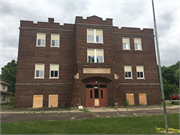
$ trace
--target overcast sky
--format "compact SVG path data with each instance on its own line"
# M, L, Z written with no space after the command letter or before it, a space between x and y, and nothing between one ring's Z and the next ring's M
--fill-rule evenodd
M85 18L89 16L96 15L104 19L109 18L113 18L113 26L124 27L135 27L143 29L144 28L154 28L153 21L152 5L151 0L87 0L28 0L1 0L0 13L1 21L0 32L0 57L1 67L2 67L12 60L17 59L18 49L19 32L20 20L28 20L36 22L39 21L47 22L49 17L54 18L55 22L62 24L66 23L70 23L75 24L75 16L81 16ZM156 20L159 40L161 63L161 65L169 66L175 63L180 60L180 57L178 57L178 52L180 52L179 33L180 0L154 0L155 8Z

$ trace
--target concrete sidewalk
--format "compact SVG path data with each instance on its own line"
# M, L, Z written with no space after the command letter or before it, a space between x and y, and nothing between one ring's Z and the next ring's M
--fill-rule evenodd
M163 112L163 107L161 106L137 106L139 107L135 106L130 106L128 107L122 107L118 108L114 107L100 108L85 108L82 110L76 109L78 108L74 108L67 110L69 109L55 108L40 108L36 109L30 108L23 109L7 108L1 108L1 112L0 112L1 114L6 113L75 113L79 112L77 113L84 112L119 112L134 111L151 110L162 110ZM169 109L173 109L175 108L180 110L180 106L178 105L174 106L168 106L165 108Z
M65 110L63 111L58 108L55 109L57 110L51 111L29 111L19 111L14 112L10 111L1 112L0 118L1 116L1 122L10 122L29 121L48 120L66 120L85 119L99 118L120 117L127 117L142 116L161 115L163 114L163 109L162 107L156 108L137 108L131 107L133 108L89 108L82 110L74 109L69 111ZM180 108L179 106L175 106L173 107L166 107L168 108L166 110L167 114L179 113L180 112Z

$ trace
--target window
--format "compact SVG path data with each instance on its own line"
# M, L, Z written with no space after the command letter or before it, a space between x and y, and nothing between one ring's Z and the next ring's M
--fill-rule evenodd
M87 49L87 62L92 63L104 63L104 53L103 49Z
M125 78L128 79L132 79L132 67L130 65L126 65L125 67L124 65Z
M87 29L87 42L94 43L103 43L103 30L99 29Z
M44 64L35 64L35 78L44 78Z
M59 47L60 35L58 34L51 34L51 47Z
M136 66L137 76L138 79L144 79L144 67L142 66Z
M129 38L122 38L123 46L123 50L130 50L130 45Z
M6 97L7 96L3 96L3 100L1 101L5 101Z
M58 74L59 70L59 64L50 64L50 78L59 78L59 72Z
M36 46L40 46L45 47L45 41L46 37L45 39L46 35L45 33L37 33L37 41Z
M141 39L142 38L134 38L135 51L136 50L142 50Z
M5 85L3 85L3 90L5 90Z

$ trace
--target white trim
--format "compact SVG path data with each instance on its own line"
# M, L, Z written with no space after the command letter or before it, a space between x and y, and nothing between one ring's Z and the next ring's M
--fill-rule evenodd
M97 56L96 51L98 50L102 50L103 52L103 62L98 62L100 63L104 63L104 49L96 49L88 48L87 51L87 63L97 63ZM94 50L94 62L88 62L88 50Z
M132 66L130 65L124 65L124 75L125 79L133 79L132 68ZM130 66L131 68L131 77L126 77L125 74L126 70L125 72L125 66Z
M142 51L142 42L140 37L134 37L134 48L135 50L139 50ZM135 39L140 39L141 49L136 49L135 46Z
M51 33L51 38L50 47L52 47L59 48L60 47L60 34L57 33ZM59 39L58 46L52 46L52 35L54 35L52 34L57 35L59 36Z
M122 37L122 46L123 50L131 50L130 43L130 38L128 37ZM128 38L129 42L129 49L124 49L123 46L123 38Z
M59 79L59 64L50 64L50 68L49 79ZM58 77L51 77L51 65L58 65ZM54 71L54 70L53 69L53 71Z
M137 79L145 79L144 68L144 66L142 65L136 65L136 73ZM143 78L138 78L137 73L137 66L142 66L143 70Z
M34 79L44 79L45 71L45 64L43 63L35 63L35 74ZM43 64L44 68L43 73L43 77L36 77L36 64Z
M87 28L87 43L99 43L97 44L101 43L99 44L104 44L103 37L103 29L97 29ZM94 30L94 42L92 42L88 41L88 30ZM96 39L96 30L101 30L102 32L102 42L97 42Z
M36 47L45 47L46 45L46 33L44 33L38 32L36 35ZM45 34L45 44L43 45L38 45L38 37L37 39L38 35L39 34Z

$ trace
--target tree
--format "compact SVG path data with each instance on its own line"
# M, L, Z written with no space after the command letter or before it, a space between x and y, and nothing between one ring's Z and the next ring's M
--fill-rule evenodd
M17 61L13 60L10 62L6 64L8 65L5 65L2 69L1 80L6 82L10 84L8 87L8 91L15 93L13 92L15 92L15 88L16 76L17 65Z

